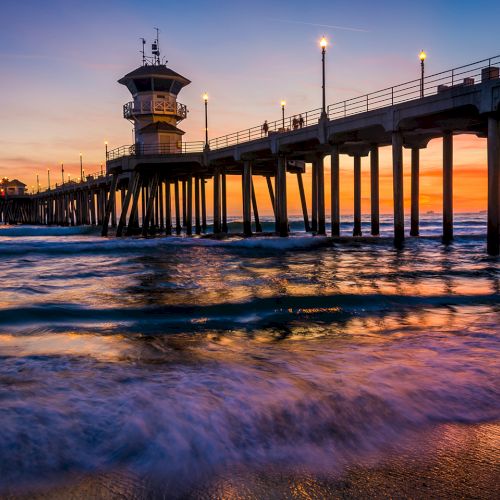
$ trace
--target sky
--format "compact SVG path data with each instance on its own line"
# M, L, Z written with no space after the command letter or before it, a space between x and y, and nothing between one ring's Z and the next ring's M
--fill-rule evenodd
M122 105L131 99L127 89L116 81L140 64L140 36L152 42L155 26L160 29L161 50L171 68L193 81L179 95L179 101L189 106L189 117L179 125L186 133L184 141L204 140L204 127L202 93L209 92L209 134L212 138L280 118L280 100L287 100L287 114L300 113L321 106L321 63L318 41L324 34L330 42L327 53L327 103L334 103L419 77L418 53L423 49L427 51L426 72L432 73L500 54L498 31L500 1L469 2L441 0L412 2L378 1L223 1L110 0L106 1L2 0L0 8L0 177L19 178L30 186L35 185L37 173L45 186L48 167L55 177L63 161L66 173L79 177L79 155L81 151L86 173L97 172L104 161L104 140L112 148L132 143L132 125L122 117ZM486 209L486 140L464 135L455 139L454 198L456 211L473 211ZM435 139L421 154L421 201L422 211L442 209L441 140ZM381 212L390 212L392 188L390 150L381 149ZM341 211L352 213L352 158L341 157ZM229 179L229 212L241 213L240 180ZM362 211L369 211L368 159L362 161ZM255 180L263 214L272 210L264 192L264 184ZM291 178L289 213L300 211L300 201ZM405 209L409 209L409 156L405 155ZM329 162L325 164L328 179Z

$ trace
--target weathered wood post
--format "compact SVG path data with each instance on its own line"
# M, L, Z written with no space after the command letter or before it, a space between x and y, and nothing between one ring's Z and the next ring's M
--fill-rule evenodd
M242 187L243 211L243 232L245 236L252 236L251 219L251 211L252 189L252 164L250 160L245 160L243 164Z
M144 237L148 235L149 226L153 218L154 213L155 199L154 193L156 193L158 189L159 178L159 174L157 172L149 181L149 186L150 194L147 200L145 215L142 225L142 234Z
M340 200L339 177L339 144L333 144L331 151L331 228L332 236L336 237L340 235Z
M420 149L417 147L412 147L411 152L411 213L410 236L419 236L419 175L420 153Z
M395 246L400 247L404 241L404 208L403 185L403 145L402 134L398 131L394 131L392 134L392 146L393 168L393 193L394 215L394 242Z
M452 132L446 132L443 137L443 243L448 244L453 240L453 137Z
M370 194L371 210L371 235L378 236L380 232L380 223L379 208L380 204L379 199L379 149L377 144L372 144L370 148L370 186L371 190Z
M500 255L500 121L495 117L488 117L488 124L487 152L488 162L488 211L487 234L487 251L489 255Z
M361 221L361 156L355 153L354 158L354 219L353 236L362 236Z

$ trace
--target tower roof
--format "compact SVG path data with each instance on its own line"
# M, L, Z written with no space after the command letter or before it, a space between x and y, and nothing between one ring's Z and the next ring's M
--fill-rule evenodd
M137 68L120 79L118 83L125 85L132 94L143 91L152 90L144 81L155 82L162 82L160 91L170 91L176 94L185 86L192 82L188 79L169 68L165 65L145 65Z

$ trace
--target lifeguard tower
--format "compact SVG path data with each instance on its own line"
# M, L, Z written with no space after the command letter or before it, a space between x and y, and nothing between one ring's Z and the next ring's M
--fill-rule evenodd
M186 106L177 101L177 97L182 88L192 82L186 78L167 67L167 61L161 58L158 34L158 29L156 38L152 44L152 57L145 56L145 40L142 38L142 65L122 78L118 82L126 86L132 95L133 101L126 103L123 108L123 116L134 124L135 144L135 155L173 154L182 152L182 136L184 132L177 127L180 121L186 118L188 111Z

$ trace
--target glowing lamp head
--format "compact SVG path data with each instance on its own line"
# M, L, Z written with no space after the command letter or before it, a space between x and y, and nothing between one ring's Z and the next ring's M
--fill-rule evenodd
M205 103L206 101L207 103L209 96L208 98L208 94L205 92L202 97Z
M320 46L322 49L326 49L326 48L328 44L327 39L323 36L320 41Z
M82 153L80 151L79 156L82 157Z
M419 58L421 62L424 62L427 56L427 55L423 49L419 54Z
M286 101L285 100L281 100L281 107L285 107L286 105Z
M107 146L108 145L108 141L106 141L103 143Z

